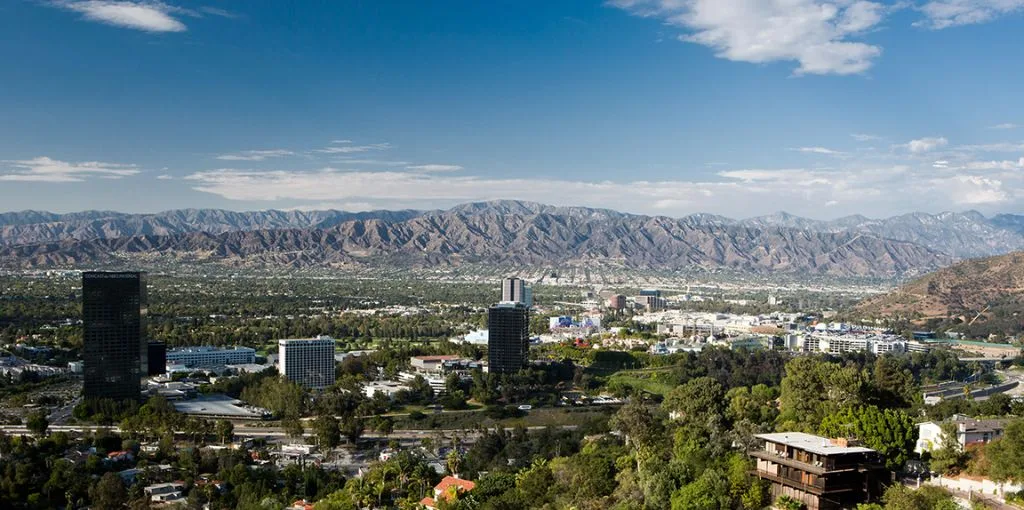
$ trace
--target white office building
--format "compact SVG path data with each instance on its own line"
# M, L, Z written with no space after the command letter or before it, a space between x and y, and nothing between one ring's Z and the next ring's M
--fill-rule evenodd
M312 339L284 339L278 341L279 349L278 364L279 372L287 378L305 387L313 389L323 389L333 385L335 381L335 340L328 336L320 336Z
M249 364L255 363L255 350L247 347L219 348L208 346L199 346L170 349L166 355L166 365L183 365L187 367L211 367L215 366Z

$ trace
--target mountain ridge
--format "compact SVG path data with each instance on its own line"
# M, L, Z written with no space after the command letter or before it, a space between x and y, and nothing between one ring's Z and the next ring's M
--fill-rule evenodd
M218 263L231 266L364 267L376 264L406 267L439 267L469 265L513 265L530 266L563 265L642 269L721 268L756 273L809 273L840 276L889 277L917 274L949 264L951 257L920 245L859 232L820 232L769 225L748 225L705 215L680 218L633 215L605 209L551 206L528 202L506 201L465 204L444 211L367 213L360 217L320 213L251 213L238 216L220 212L167 212L148 222L130 218L125 223L140 233L124 236L109 235L116 229L96 226L78 231L94 237L83 239L69 238L0 246L0 264L21 268L106 265L151 260ZM217 227L199 231L169 233L160 223L182 218L197 222L191 228ZM259 222L275 226L298 222L317 223L316 227L250 228Z

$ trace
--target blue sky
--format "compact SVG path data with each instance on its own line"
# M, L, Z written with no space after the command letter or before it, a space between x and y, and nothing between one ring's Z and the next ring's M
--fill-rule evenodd
M146 212L185 207L216 207L239 210L278 208L432 208L468 201L507 198L677 216L702 211L741 217L784 210L821 219L856 213L877 217L914 211L969 210L1020 213L1024 194L1024 68L1020 46L1024 25L1024 0L925 0L886 3L861 0L636 0L535 2L423 1L193 1L11 0L0 4L0 153L0 210L41 209L60 211L103 209Z

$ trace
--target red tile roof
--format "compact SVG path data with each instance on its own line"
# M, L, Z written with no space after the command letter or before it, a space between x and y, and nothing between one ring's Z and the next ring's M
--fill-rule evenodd
M435 486L435 493L446 494L449 489L454 486L458 492L470 491L475 487L475 483L471 481L462 479L452 476L447 476Z

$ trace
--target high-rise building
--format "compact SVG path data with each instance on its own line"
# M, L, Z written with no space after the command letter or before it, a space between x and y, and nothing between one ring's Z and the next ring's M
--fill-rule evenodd
M117 400L140 400L141 377L148 372L148 348L144 334L147 308L146 275L139 272L84 272L82 281L83 291L82 311L83 323L83 350L84 372L83 394L86 399L107 398Z
M502 302L518 302L526 304L527 307L532 307L533 297L532 289L526 285L525 281L519 278L513 277L502 279Z
M511 302L522 301L525 284L522 279L514 277L511 277L502 279L502 302Z
M328 336L320 336L312 339L284 339L278 341L279 349L278 364L280 373L289 379L305 387L313 389L323 389L333 385L335 381L335 340Z
M166 373L166 358L167 352L166 343L162 342L148 342L147 349L148 366L147 375L152 376Z
M514 373L525 367L527 363L529 350L529 309L524 303L507 301L493 305L489 310L488 317L488 357L489 371L493 373Z

